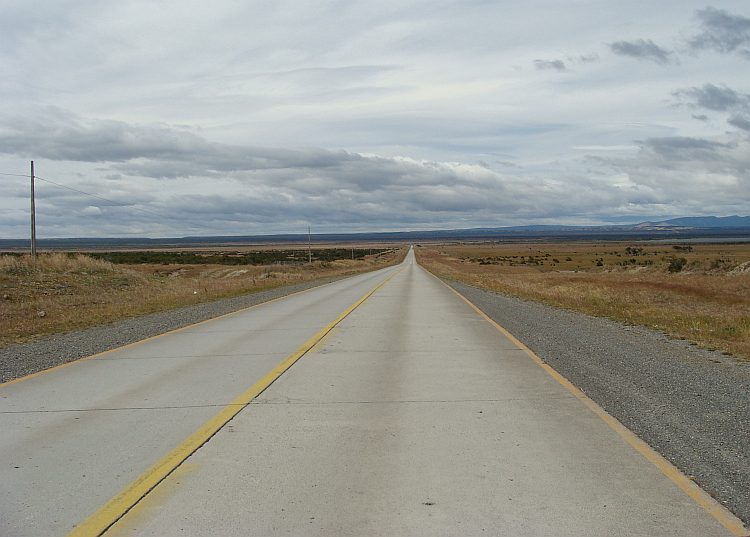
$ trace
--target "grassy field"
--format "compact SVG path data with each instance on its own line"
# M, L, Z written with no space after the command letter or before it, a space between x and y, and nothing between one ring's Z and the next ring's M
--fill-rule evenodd
M372 248L373 255L355 251L355 259L342 259L341 252L320 250L314 253L320 261L268 265L236 264L236 255L225 264L207 263L173 263L181 259L167 256L154 263L154 255L145 256L147 262L115 263L88 255L55 253L39 255L35 264L29 256L0 255L0 348L28 341L41 336L109 323L121 319L250 293L290 284L375 270L402 261L406 250L384 250ZM298 257L307 258L306 249Z
M750 243L714 244L601 243L464 244L449 244L417 248L418 262L437 275L504 294L664 331L673 337L686 339L704 347L723 351L742 360L750 360Z
M448 244L416 248L419 262L435 274L513 296L662 330L675 337L684 338L707 348L719 349L740 359L750 360L750 243L720 244L597 243ZM315 262L268 265L236 264L248 260L247 253L203 253L200 263L192 256L150 254L139 262L115 263L88 255L42 254L34 265L28 256L0 256L0 348L37 337L111 322L121 319L315 279L368 271L401 261L406 251L369 249L355 252L355 260L343 259L341 252L319 250ZM301 250L287 258L306 258L307 250Z

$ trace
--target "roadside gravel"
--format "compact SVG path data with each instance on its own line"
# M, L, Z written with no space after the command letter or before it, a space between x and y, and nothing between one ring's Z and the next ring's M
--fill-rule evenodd
M445 281L523 343L543 360L676 466L745 522L750 524L750 363L737 361L720 353L697 348L684 341L667 338L663 333L504 296L451 281Z
M110 324L48 337L25 344L14 345L0 350L0 383L6 382L148 338L291 294L346 278L342 276L300 283L227 299L129 319Z

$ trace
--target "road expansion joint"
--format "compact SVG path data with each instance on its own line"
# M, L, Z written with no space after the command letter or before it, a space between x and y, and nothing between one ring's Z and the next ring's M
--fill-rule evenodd
M311 401L289 400L284 401L278 400L255 400L250 402L249 405L289 405L312 406L351 405L373 405L418 404L463 404L486 403L499 403L519 401L533 401L533 398L525 397L510 397L504 398L460 399L459 400L445 399L418 399L390 400L334 401ZM548 401L552 399L566 400L570 397L566 394L558 396L548 396L536 398L541 401Z
M129 407L107 408L81 409L47 409L31 410L9 411L0 411L0 415L23 414L69 413L106 412L130 411L174 410L204 408L222 408L236 406L245 406L232 403L215 403L217 404L167 406Z
M109 356L104 356L90 359L93 362L104 362L108 361L117 362L142 361L157 360L157 361L174 360L180 360L196 358L212 359L219 358L233 358L242 357L267 356L267 353L259 353L247 352L240 355L230 354L183 354L172 356L144 356L118 357L114 358Z

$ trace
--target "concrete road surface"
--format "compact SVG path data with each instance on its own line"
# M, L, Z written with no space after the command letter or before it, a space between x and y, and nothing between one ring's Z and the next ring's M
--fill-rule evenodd
M386 277L397 271L397 267L352 278L284 298L0 386L0 536L51 536L67 534L189 437L288 356Z
M747 535L740 523L573 388L568 386L453 291L416 265L410 252L403 266L332 284L1 387L3 437L0 443L1 535L65 535L94 535L118 518L105 535L550 535L655 535L694 536ZM281 370L265 375L290 354L296 362L258 396ZM166 465L175 470L153 488L149 480ZM231 409L214 429L201 427ZM393 274L364 301L358 300Z

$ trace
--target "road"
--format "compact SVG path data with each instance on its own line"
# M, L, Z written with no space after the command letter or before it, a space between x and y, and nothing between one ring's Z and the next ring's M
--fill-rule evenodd
M747 535L740 523L614 421L448 287L415 264L411 251L403 265L323 286L0 386L0 535L147 535L474 535Z

